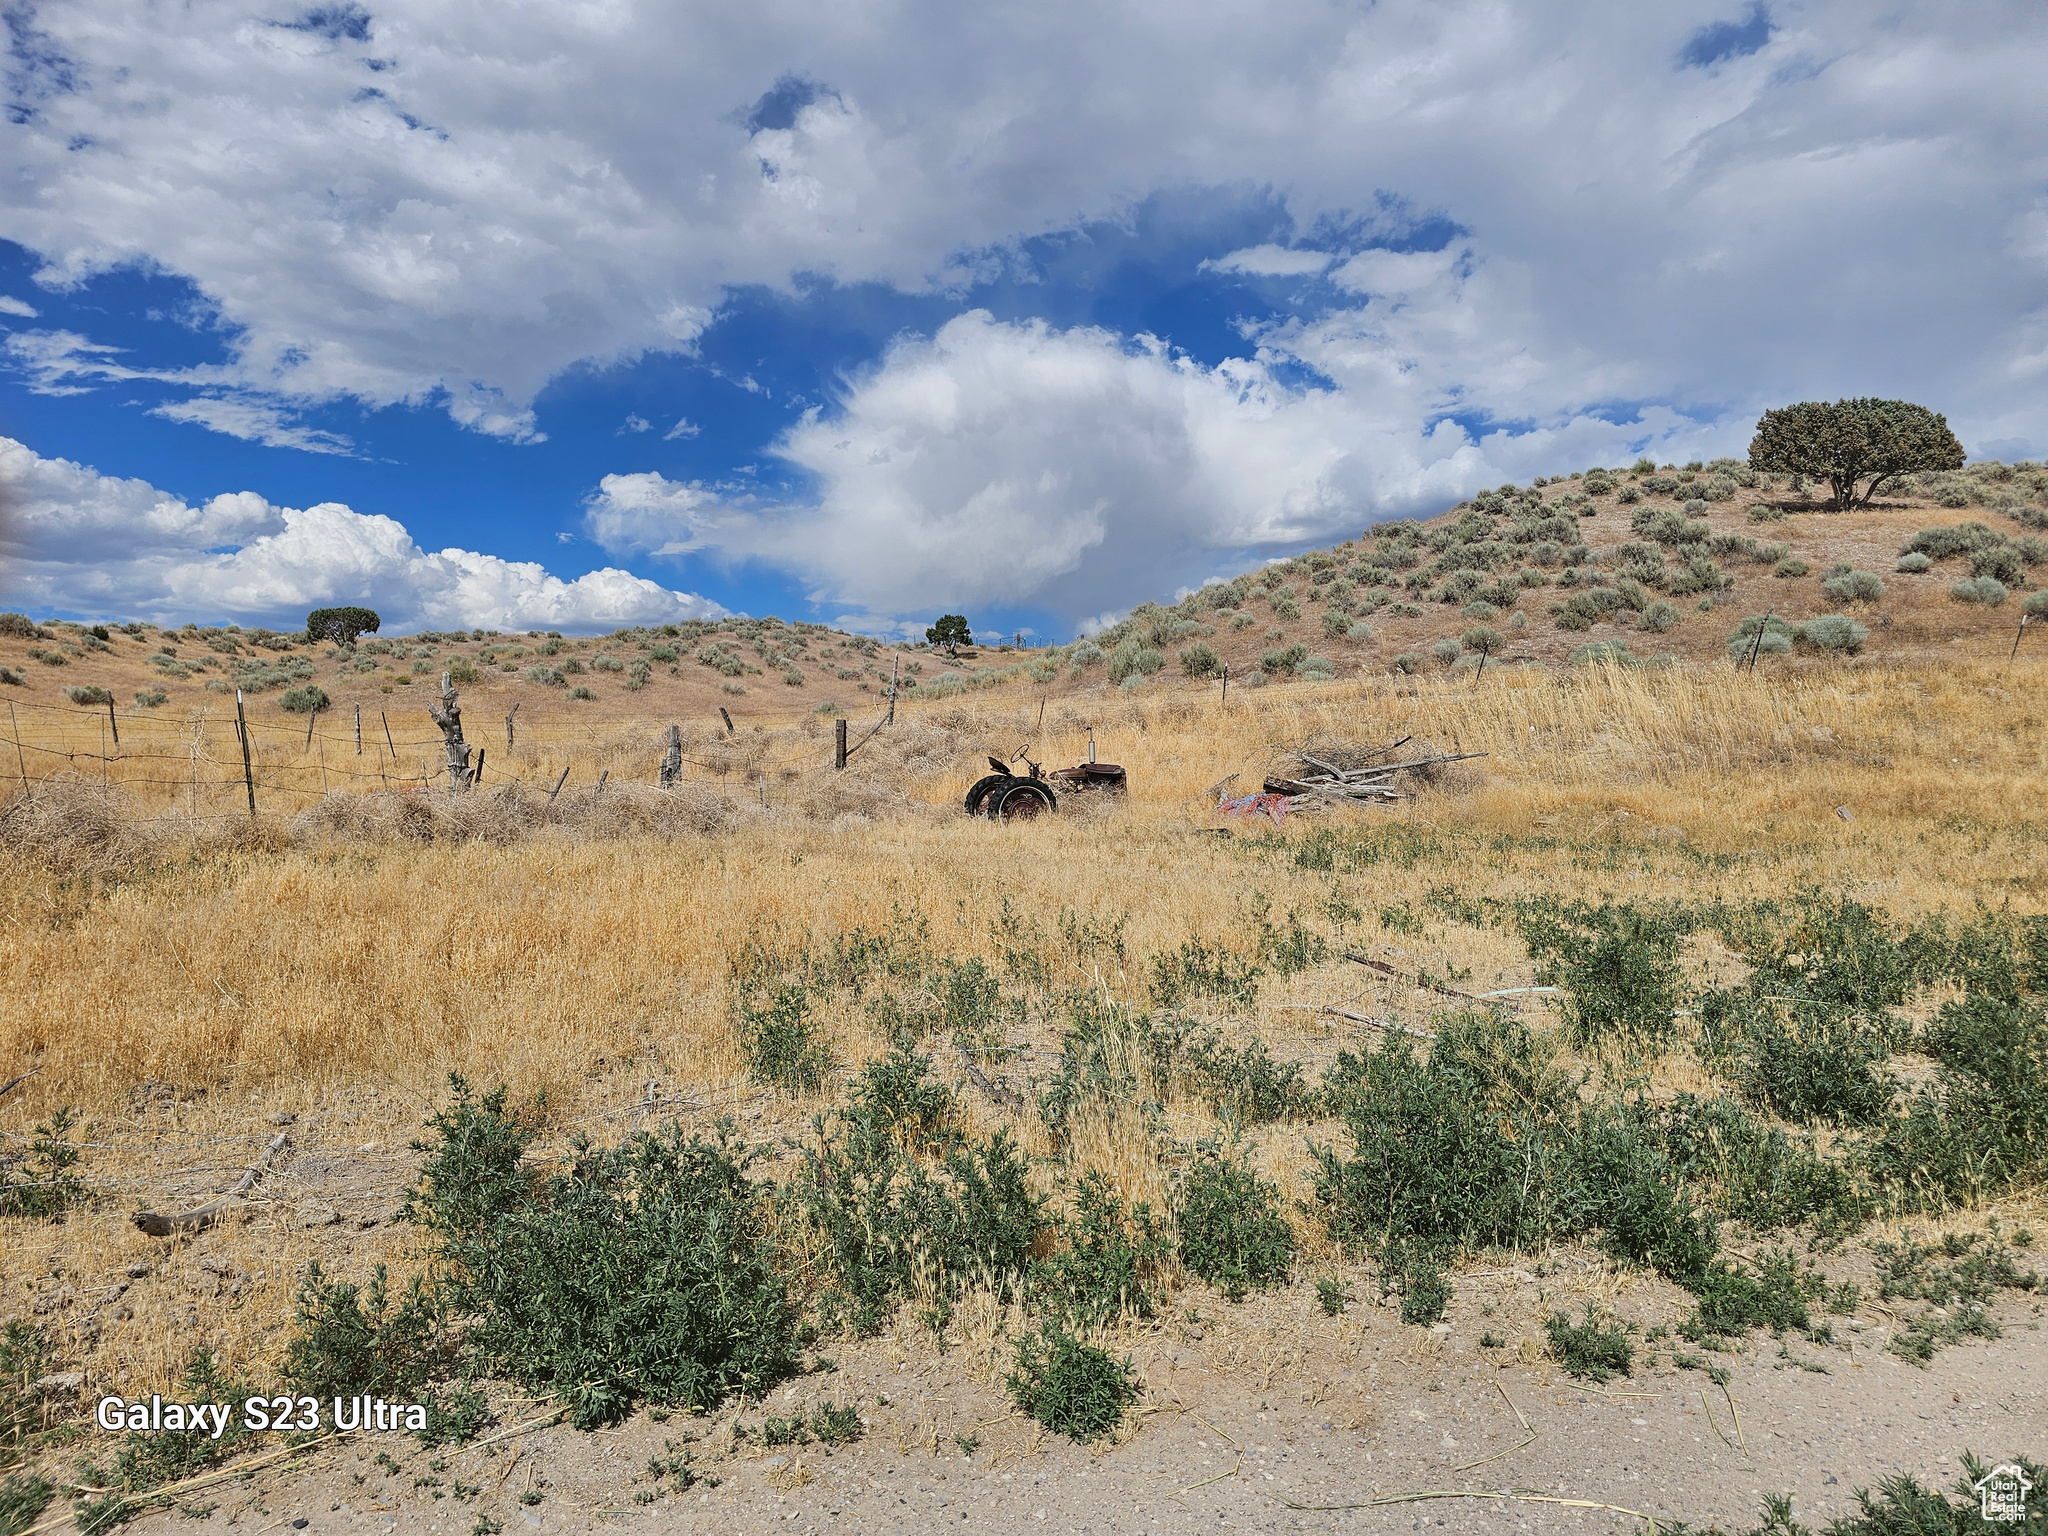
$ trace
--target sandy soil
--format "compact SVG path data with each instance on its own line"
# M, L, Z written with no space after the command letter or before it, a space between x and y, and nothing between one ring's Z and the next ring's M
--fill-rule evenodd
M1540 1366L1492 1363L1463 1328L1429 1335L1374 1309L1325 1326L1305 1284L1273 1303L1272 1332L1299 1340L1309 1380L1293 1372L1265 1387L1181 1328L1137 1347L1148 1390L1136 1433L1100 1452L1036 1435L958 1357L896 1358L886 1344L863 1349L830 1375L806 1378L762 1406L785 1412L821 1395L858 1401L870 1427L863 1442L834 1452L774 1450L743 1442L735 1455L719 1454L731 1420L636 1420L596 1435L549 1427L448 1457L440 1477L485 1491L460 1504L413 1485L433 1457L402 1436L370 1437L225 1500L216 1516L243 1529L469 1531L486 1515L512 1532L612 1530L758 1532L1009 1530L1060 1532L1548 1530L1641 1530L1631 1513L1747 1529L1767 1493L1787 1493L1810 1525L1854 1510L1853 1489L1901 1471L1946 1489L1964 1448L1995 1458L2048 1445L2048 1348L2034 1303L2003 1307L2005 1338L1944 1351L1924 1370L1883 1351L1881 1325L1861 1320L1843 1329L1843 1347L1798 1353L1819 1370L1785 1365L1766 1338L1736 1356L1726 1395L1695 1372L1649 1372L1596 1391ZM721 1481L636 1506L633 1496L660 1487L645 1467L684 1426L706 1439L697 1463ZM1557 1503L1469 1497L1346 1508L1425 1489L1539 1495ZM138 1533L190 1528L167 1512L136 1523ZM952 1437L979 1433L976 1455L963 1457ZM401 1470L387 1475L372 1458L390 1452Z

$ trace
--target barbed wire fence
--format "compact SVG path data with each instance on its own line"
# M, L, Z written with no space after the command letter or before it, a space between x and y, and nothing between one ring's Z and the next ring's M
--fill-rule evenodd
M527 726L527 752L493 774L489 747L479 747L468 783L451 782L444 733L413 734L409 707L395 726L389 710L366 711L361 705L310 713L305 724L249 719L239 691L232 710L195 708L179 719L145 708L123 711L111 702L77 707L7 700L6 737L0 744L0 782L10 779L16 805L57 782L135 792L156 810L128 818L139 821L216 821L308 806L337 793L420 793L438 788L475 789L510 783L558 795L574 772L578 751ZM799 776L843 769L854 752L894 719L894 699L884 698L851 751L843 715L826 742L807 740L773 756L763 756L761 736L742 737L721 710L722 734L743 750L715 758L681 750L681 728L671 724L646 757L645 778L654 787L713 784L732 791L735 777L768 802L771 776L786 784L793 764ZM583 753L596 788L624 777L617 760L639 756L630 740L591 741ZM508 749L514 743L518 700L505 718ZM332 729L337 714L349 723L346 730Z

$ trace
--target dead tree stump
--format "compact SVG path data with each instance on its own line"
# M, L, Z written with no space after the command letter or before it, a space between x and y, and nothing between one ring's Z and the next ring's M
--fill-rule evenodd
M680 726L672 723L665 732L665 745L659 768L659 785L663 788L673 787L679 780L682 761Z
M444 735L448 771L451 789L467 789L472 786L474 775L469 761L470 747L464 742L458 696L449 673L444 673L441 699L438 705L431 702L427 706L431 718Z

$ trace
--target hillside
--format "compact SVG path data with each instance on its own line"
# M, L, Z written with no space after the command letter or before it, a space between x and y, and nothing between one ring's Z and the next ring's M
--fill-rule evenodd
M1092 643L1110 656L1104 677L1142 665L1165 675L1221 669L1254 685L1288 676L1344 676L1358 671L1476 669L1488 629L1499 641L1492 663L1561 665L1600 654L1707 661L1726 656L1731 637L1773 614L1764 654L1828 651L1905 661L1951 645L1974 657L2009 643L2028 592L2048 579L2048 472L2035 465L1978 464L1954 474L1920 476L1870 509L1833 514L1815 492L1726 459L1703 465L1597 469L1485 493L1434 519L1381 524L1356 541L1300 555L1165 606L1147 605ZM1975 579L1974 603L1953 595L1957 582ZM1094 662L1085 646L1064 653L1072 664Z
M297 689L317 684L336 715L419 710L446 669L478 717L519 710L523 725L626 718L787 717L808 712L868 714L882 707L893 669L907 701L1009 684L1056 696L1231 680L1248 685L1372 672L1477 669L1480 649L1492 649L1489 665L1564 665L1600 654L1707 661L1723 657L1744 623L1775 615L1764 653L1854 654L1889 660L2002 652L2048 571L2048 469L1986 462L1952 474L1918 476L1872 509L1833 514L1811 489L1720 459L1710 464L1588 471L1487 492L1432 520L1389 522L1335 548L1311 551L1165 604L1143 603L1123 622L1091 638L1044 648L980 647L955 656L775 617L621 630L600 638L471 631L368 638L350 653L259 628L10 622L0 625L0 697L57 706L111 696L118 711L181 714L243 688L253 718L290 719Z

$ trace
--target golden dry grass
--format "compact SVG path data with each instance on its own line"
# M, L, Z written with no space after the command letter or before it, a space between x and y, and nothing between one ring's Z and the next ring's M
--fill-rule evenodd
M1128 948L1135 957L1238 924L1255 885L1282 910L1325 894L1331 880L1244 855L1207 832L1207 787L1234 771L1248 784L1285 746L1317 734L1375 741L1409 735L1488 754L1462 784L1431 790L1404 809L1355 813L1456 835L1409 870L1341 882L1371 908L1447 880L1503 893L1583 884L1589 852L1642 896L1695 888L1707 876L1736 889L1825 880L1905 913L1978 901L2040 903L2044 751L2038 708L2048 665L2023 660L2012 668L1803 668L1739 679L1722 670L1507 671L1471 684L1370 682L1262 690L1218 707L1212 695L1112 700L1051 710L1032 753L1050 765L1084 757L1088 738L1132 771L1128 807L1019 829L966 821L951 810L987 750L1009 753L1034 727L1027 710L953 705L911 715L844 776L814 764L756 794L695 784L677 798L628 784L570 798L554 821L536 815L530 788L431 804L424 829L407 827L414 796L337 797L295 817L224 818L225 846L173 818L138 825L120 796L83 783L52 810L31 799L0 825L10 866L0 967L0 1069L45 1068L21 1103L108 1103L144 1077L247 1087L396 1075L420 1086L454 1065L490 1070L525 1088L561 1084L644 1033L724 1065L720 991L727 950L754 925L819 936L875 922L896 902L930 913L942 952L981 952L998 899L1029 913L1129 913ZM813 739L804 723L762 735L758 753L797 756ZM625 726L605 746L622 764L647 743ZM1522 838L1510 856L1483 852L1493 835ZM1470 957L1505 975L1516 962L1505 954Z
M1447 885L1466 895L1750 896L1816 882L1906 914L1982 902L2035 912L2047 905L2040 709L2048 663L2023 658L2013 666L1797 666L1749 677L1718 668L1489 672L1480 683L1386 679L1258 690L1070 700L1047 709L1042 731L1022 694L912 710L842 777L830 771L826 730L801 719L730 745L736 768L675 797L616 780L651 777L655 727L628 723L569 744L536 732L508 801L427 805L431 842L405 829L419 797L385 796L200 824L86 781L0 821L0 1080L40 1068L0 1109L10 1148L57 1103L82 1105L97 1122L89 1168L107 1199L61 1226L0 1223L0 1267L17 1276L109 1275L142 1247L122 1209L194 1202L230 1183L278 1110L300 1113L385 1208L411 1164L403 1149L450 1069L550 1098L555 1132L580 1124L613 1135L640 1118L651 1085L660 1114L739 1111L750 1137L797 1134L811 1108L750 1088L728 1023L728 956L751 933L802 945L920 911L941 955L999 955L1005 906L1054 960L1047 987L1089 986L1142 1005L1149 957L1193 935L1241 938L1256 899L1330 929L1333 895L1355 909L1339 935L1408 972L1469 973L1475 991L1527 983L1530 964L1511 934L1428 921L1419 934L1382 925L1381 914ZM1234 771L1248 784L1283 750L1314 735L1379 742L1406 735L1491 755L1400 809L1328 813L1407 828L1412 857L1356 870L1307 870L1250 830L1215 836L1209 787ZM159 1262L188 1277L175 1317L144 1311L70 1343L97 1376L162 1385L197 1334L246 1363L270 1358L289 1314L289 1276L340 1232L297 1227L288 1173L255 1220L208 1238L247 1277L245 1294L199 1269L187 1243L150 1246ZM1319 1005L1385 1016L1426 1014L1433 999L1336 960L1264 989L1251 1015L1225 1020L1315 1068L1358 1033ZM1101 757L1131 769L1130 801L1012 827L965 819L956 808L984 753L1030 749L1048 767L1081 759L1092 734ZM1161 1200L1163 1174L1138 1125L1088 1123L1078 1149L1132 1195ZM533 813L534 788L573 749L584 763L616 763L613 811L586 787L554 816ZM1061 912L1123 928L1125 962L1051 943ZM849 1002L822 1016L842 1060L857 1063L883 1045L871 1020ZM1307 1193L1298 1133L1264 1135L1259 1159L1290 1199ZM350 1240L347 1268L409 1252L404 1233L383 1228ZM171 1111L133 1109L130 1092L151 1078L206 1095ZM1193 1137L1215 1123L1199 1104L1168 1105L1175 1134ZM737 766L781 759L794 770L743 788ZM993 1108L969 1095L969 1116L992 1125ZM1336 1257L1305 1229L1310 1260Z

